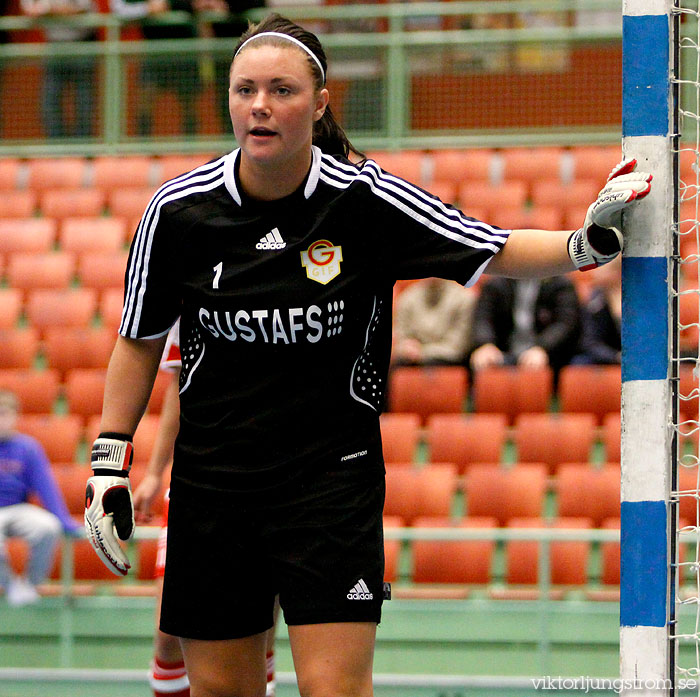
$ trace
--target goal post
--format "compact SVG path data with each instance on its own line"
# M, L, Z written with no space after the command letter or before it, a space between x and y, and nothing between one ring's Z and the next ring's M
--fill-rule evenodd
M623 0L623 92L622 143L624 156L638 159L638 169L651 172L654 178L649 197L624 215L625 245L622 268L622 384L620 670L622 694L636 696L673 694L672 644L669 629L672 617L673 569L674 509L670 503L672 467L673 431L670 427L674 401L674 341L671 280L673 276L674 168L675 156L674 91L670 77L674 53L674 8L669 0Z

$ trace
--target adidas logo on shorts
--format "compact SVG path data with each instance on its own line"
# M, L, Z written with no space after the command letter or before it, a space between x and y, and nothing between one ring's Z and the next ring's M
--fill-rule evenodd
M373 600L373 594L369 590L366 584L363 579L360 579L350 591L348 592L347 597L350 600Z
M280 231L276 227L272 230L256 244L256 249L261 250L276 250L286 248L286 243L281 236Z

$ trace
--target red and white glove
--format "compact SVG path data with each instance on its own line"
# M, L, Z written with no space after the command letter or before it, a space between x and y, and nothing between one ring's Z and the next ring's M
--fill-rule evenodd
M131 567L128 559L117 539L115 532L119 539L126 541L132 537L134 529L134 514L129 477L133 454L133 446L128 436L114 433L102 433L94 442L91 455L91 464L94 474L87 480L84 521L88 539L99 557L115 575L125 576Z
M599 193L596 201L589 206L583 227L572 234L568 241L568 251L574 265L581 271L591 270L614 259L622 250L624 244L622 234L620 230L622 210L635 201L645 197L650 192L652 175L644 172L635 172L636 159L622 161L611 171L606 184Z

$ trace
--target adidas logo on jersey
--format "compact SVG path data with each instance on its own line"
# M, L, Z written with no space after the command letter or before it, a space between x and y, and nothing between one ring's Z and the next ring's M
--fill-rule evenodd
M366 584L363 579L360 579L350 591L348 592L347 597L350 600L373 600L373 593L370 592Z
M256 244L256 249L261 250L276 250L286 248L286 243L281 236L278 228L274 228Z

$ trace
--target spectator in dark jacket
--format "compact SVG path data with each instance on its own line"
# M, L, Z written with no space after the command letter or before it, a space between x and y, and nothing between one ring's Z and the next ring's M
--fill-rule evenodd
M524 367L539 367L550 366L556 371L571 361L578 348L581 329L581 316L580 305L574 285L567 277L555 277L542 280L517 280L505 278L489 278L481 287L474 311L470 357L470 366L474 371L495 365L518 365Z

